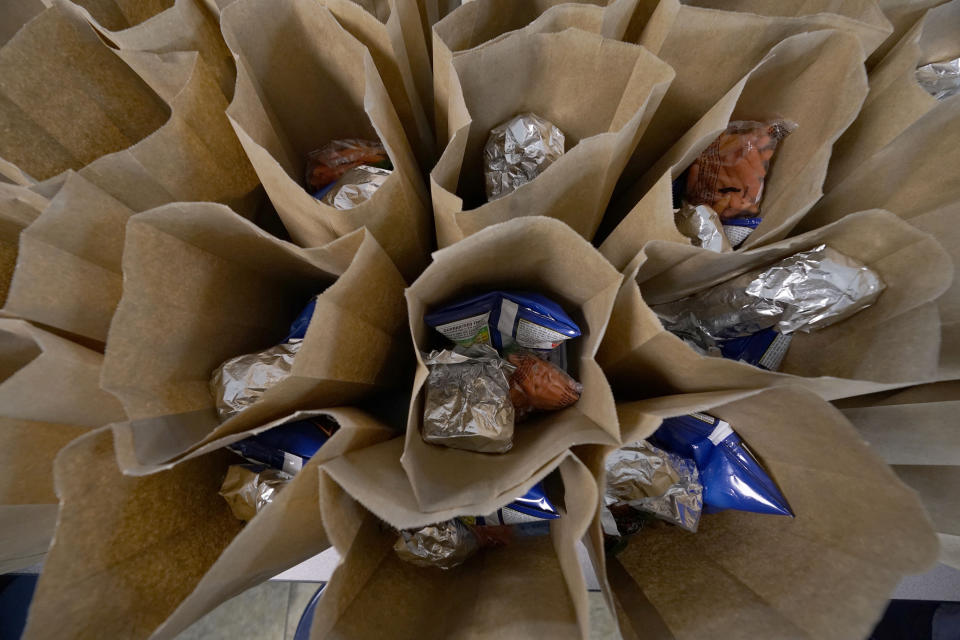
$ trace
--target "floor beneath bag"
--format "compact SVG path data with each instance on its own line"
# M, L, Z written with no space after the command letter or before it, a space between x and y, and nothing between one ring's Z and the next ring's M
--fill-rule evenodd
M302 613L319 586L318 583L270 581L261 584L228 601L198 621L178 636L177 640L292 640ZM590 593L593 640L619 640L619 635L600 593Z

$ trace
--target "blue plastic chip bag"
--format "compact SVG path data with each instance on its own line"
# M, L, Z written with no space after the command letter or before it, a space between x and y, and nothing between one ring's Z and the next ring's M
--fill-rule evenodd
M792 334L783 334L773 328L768 328L748 336L726 340L720 343L721 354L725 358L744 362L771 371L778 371L792 339Z
M552 350L567 340L581 336L580 329L558 304L538 293L494 291L479 296L471 297L435 310L424 317L425 322L450 340L462 346L468 346L479 343L491 345L501 352L515 343L521 347L539 350Z
M760 224L763 218L755 217L748 218L737 218L723 219L722 222L723 229L731 245L734 249L738 248Z
M493 513L484 516L466 517L465 521L469 524L475 524L479 526L498 525L511 525L536 522L560 518L559 512L546 495L542 483L537 483L524 495Z
M336 431L336 425L323 419L311 418L281 425L231 444L227 448L250 461L283 471L294 476L302 467Z
M693 459L698 469L703 487L704 512L715 512L730 509L772 515L794 515L784 497L767 473L727 422L706 414L698 413L666 419L650 439L657 446L677 455Z
M311 299L301 311L291 325L289 332L284 342L288 342L297 339L304 339L306 333L315 311L317 300L317 295Z

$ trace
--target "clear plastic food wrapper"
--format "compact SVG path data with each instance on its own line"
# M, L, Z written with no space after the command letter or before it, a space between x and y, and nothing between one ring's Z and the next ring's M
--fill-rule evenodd
M510 378L510 395L516 415L518 421L535 411L556 411L572 405L578 401L583 390L583 386L555 364L531 352L520 351L508 355L507 360L517 368Z
M650 439L652 443L668 452L694 460L703 489L704 512L708 513L731 509L763 514L794 516L786 500L767 472L728 423L708 414L696 413L666 419Z
M283 343L262 351L238 356L226 361L214 372L210 383L211 391L216 401L218 415L221 420L226 420L258 401L266 391L290 375L295 357L301 348L302 340L298 339Z
M266 468L256 465L231 465L228 470L219 492L228 503L235 517L241 520L249 521L262 509L273 500L277 492L289 483L293 476L276 469Z
M694 245L718 253L731 249L731 245L723 231L719 216L711 207L705 204L695 205L685 203L675 213L675 223L678 229L682 234L691 239Z
M886 287L876 273L861 263L824 245L820 245L810 250L798 253L768 267L750 272L683 299L653 307L666 329L709 352L724 340L752 335L765 329L776 327L780 333L788 334L798 330L807 332L825 327L840 321L871 305Z
M361 165L391 169L393 168L385 149L379 141L360 139L340 139L331 141L308 154L305 179L308 191L316 195L316 191L339 180L348 170Z
M916 69L916 78L921 87L938 100L942 100L960 92L960 58L924 65Z
M512 447L515 413L510 398L510 376L516 368L499 357L495 349L487 345L479 344L470 347L458 347L454 350L435 351L425 356L424 363L430 368L426 384L422 435L424 442L484 453L504 453Z
M687 173L685 200L695 205L704 204L711 206L722 219L759 216L765 180L775 151L780 141L796 128L797 124L781 120L775 120L770 122L736 121L729 123L726 130L693 162Z
M484 149L484 172L487 199L491 201L509 194L522 185L533 180L564 153L565 136L554 124L532 113L524 113L492 129Z
M692 532L696 532L703 504L703 491L694 462L662 450L645 441L639 441L620 448L610 454L606 460L606 480L605 505L610 509L625 506L648 513Z
M228 449L254 463L264 465L294 475L300 471L305 463L321 448L339 427L331 418L319 417L284 424L228 445Z
M369 200L391 174L392 170L365 165L360 165L349 170L335 183L330 188L319 191L318 195L322 193L321 201L339 210L349 210Z
M516 346L536 350L553 350L565 341L581 335L580 329L559 304L542 295L528 292L494 291L482 295L470 297L442 307L425 315L424 322L458 345L488 344L499 350Z

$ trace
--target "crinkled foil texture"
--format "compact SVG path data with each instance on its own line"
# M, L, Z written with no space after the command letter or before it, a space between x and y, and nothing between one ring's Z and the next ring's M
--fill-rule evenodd
M662 450L644 440L627 445L611 453L606 460L606 486L605 501L607 507L625 504L691 531L696 532L702 508L703 491L694 462Z
M401 559L419 566L449 569L460 565L478 549L477 540L468 527L457 519L447 521L413 530L402 530L394 548Z
M210 383L211 391L216 401L217 411L221 420L226 420L258 401L266 391L290 375L295 357L301 348L302 340L295 339L259 352L238 356L225 362L215 371Z
M391 174L391 170L364 165L360 165L347 171L330 191L323 196L322 202L340 210L348 210L358 206L370 199L373 195L384 183Z
M484 172L487 199L491 201L504 196L538 176L564 153L565 136L554 124L532 113L526 113L516 117L492 129L484 149Z
M459 347L455 350L435 351L425 356L424 362L430 369L427 379L422 430L423 439L428 443L486 453L504 453L512 447L515 415L509 392L509 379L515 367L499 357L495 349L487 345L478 344L467 348Z
M937 99L941 100L952 96L960 92L960 58L952 60L924 65L916 69L916 78L921 87Z
M282 471L270 468L265 468L259 471L252 465L231 465L221 486L220 493L227 501L235 517L242 520L249 521L261 510L274 499L277 493L291 480L292 476Z
M666 329L708 351L720 340L751 335L761 330L775 326L783 334L820 329L844 319L872 304L886 286L875 272L857 261L822 244L810 250L798 253L768 267L750 272L686 298L653 307Z
M686 203L675 213L675 222L678 229L681 233L692 240L694 245L719 253L724 251L729 245L724 242L725 236L719 216L707 205L693 205Z

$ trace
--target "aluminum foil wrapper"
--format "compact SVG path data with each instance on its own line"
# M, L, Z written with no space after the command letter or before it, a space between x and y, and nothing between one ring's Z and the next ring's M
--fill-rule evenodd
M282 471L270 468L264 468L260 470L254 465L231 465L228 470L219 492L228 503L235 517L241 520L249 521L262 509L274 499L277 493L292 480L292 476Z
M522 185L533 180L564 153L565 136L555 125L533 113L524 113L492 129L484 149L484 173L487 199L491 201L509 194Z
M347 171L323 197L322 202L340 210L349 210L369 200L391 174L392 170L362 165Z
M219 417L222 421L234 416L260 399L266 390L272 387L290 375L295 357L303 341L294 339L263 351L239 356L224 362L213 374L210 384L211 391L215 399Z
M472 530L456 518L448 521L423 527L415 530L402 530L394 548L398 556L403 560L419 566L449 569L460 565L478 550L479 546Z
M732 249L724 232L719 216L708 204L694 205L685 202L682 207L675 212L675 222L678 229L682 234L691 239L694 245L718 253Z
M921 87L938 100L947 98L960 92L960 58L952 60L924 65L916 69L916 78Z
M810 250L798 253L768 267L750 272L684 299L652 307L668 330L709 353L715 348L717 341L750 335L774 326L784 335L798 330L807 332L825 327L849 317L874 303L885 287L879 276L865 265L823 244Z
M607 507L626 505L648 513L692 532L696 532L703 504L703 490L695 463L691 460L664 451L643 440L624 446L610 454L606 460L606 482L605 503Z
M493 347L481 343L466 348L458 347L454 350L434 351L423 358L430 370L426 383L422 436L425 442L484 453L504 453L512 447L515 413L510 397L510 377L515 370L514 366L501 358Z

